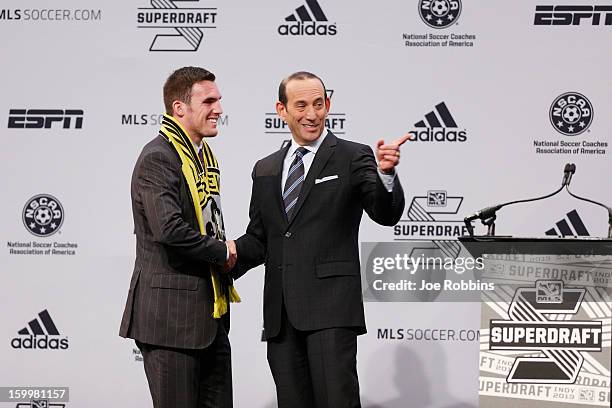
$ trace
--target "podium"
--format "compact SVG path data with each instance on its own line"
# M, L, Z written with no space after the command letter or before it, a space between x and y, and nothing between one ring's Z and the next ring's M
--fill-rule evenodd
M522 407L529 408L610 406L610 393L612 297L612 240L587 238L525 238L484 236L480 237L460 237L459 240L475 259L481 259L484 267L477 276L493 290L482 291L479 366L479 407Z

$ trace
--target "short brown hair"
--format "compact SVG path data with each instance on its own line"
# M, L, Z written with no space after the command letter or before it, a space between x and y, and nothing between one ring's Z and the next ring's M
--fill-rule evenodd
M315 79L319 80L324 90L325 97L327 97L326 89L324 84L322 80L316 75L312 73L305 71L299 71L292 74L286 78L282 80L279 86L278 94L279 100L285 106L287 102L286 87L287 83L292 80L296 80Z
M173 102L177 100L187 103L190 103L191 97L191 91L193 84L203 81L215 81L215 75L211 72L203 68L197 67L189 66L180 68L173 72L166 81L163 88L163 95L165 108L167 115L172 115L173 111Z

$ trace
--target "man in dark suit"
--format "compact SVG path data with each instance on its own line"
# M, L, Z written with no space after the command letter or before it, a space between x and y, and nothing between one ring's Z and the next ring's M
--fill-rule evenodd
M246 233L236 241L238 261L231 274L237 278L253 267L265 262L264 313L264 338L267 342L268 360L276 385L279 408L360 407L359 388L356 366L357 335L366 333L361 285L358 244L358 232L363 210L379 224L392 226L399 220L404 207L403 191L394 170L399 161L399 146L407 140L408 135L390 144L379 141L377 147L378 166L370 147L338 138L324 127L330 104L323 82L316 75L306 72L298 72L281 81L276 111L292 131L292 141L280 150L257 162L252 173L253 182L250 206L250 220Z
M132 177L131 192L136 239L136 260L120 330L120 336L134 339L142 352L145 370L155 408L198 407L232 407L232 398L230 345L227 334L229 330L229 313L221 314L227 309L229 277L220 272L224 265L228 270L235 262L235 248L231 242L226 245L221 218L218 182L219 170L211 150L203 139L217 135L217 121L221 114L220 94L213 74L199 67L184 67L171 74L164 86L164 101L166 112L159 135L144 147L136 163ZM221 224L210 228L207 236L205 224ZM212 214L212 206L218 214Z

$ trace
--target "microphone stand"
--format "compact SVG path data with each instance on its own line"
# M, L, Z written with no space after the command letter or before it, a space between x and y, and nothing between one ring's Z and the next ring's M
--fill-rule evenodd
M537 201L552 197L560 192L564 187L567 188L575 171L575 165L567 163L564 168L564 175L561 186L552 193L539 197L512 201L497 205L485 208L468 217L464 218L464 222L471 238L475 238L474 233L474 229L472 225L472 220L480 219L483 225L487 225L487 237L495 236L495 222L497 218L496 213L498 210L508 205ZM595 203L608 209L610 218L609 221L610 224L609 237L612 232L612 209L602 205L604 204ZM583 198L575 196L571 193L570 194L577 198L583 199ZM591 202L593 201L585 199L583 200Z

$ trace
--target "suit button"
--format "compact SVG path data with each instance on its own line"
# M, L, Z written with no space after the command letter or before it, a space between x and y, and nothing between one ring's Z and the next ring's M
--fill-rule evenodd
M285 237L288 238L290 238L292 234L291 235L291 231L290 233L289 231L285 233Z

